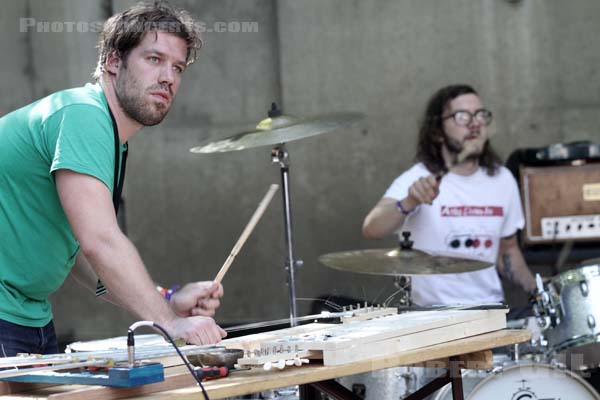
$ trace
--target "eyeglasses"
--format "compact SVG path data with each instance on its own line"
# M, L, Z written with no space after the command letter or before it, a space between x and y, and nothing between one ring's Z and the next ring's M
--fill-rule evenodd
M486 126L490 125L492 121L493 117L492 112L486 109L480 109L472 113L466 110L459 110L449 115L441 118L444 120L449 118L453 118L456 124L460 126L466 126L470 124L474 119L480 123Z

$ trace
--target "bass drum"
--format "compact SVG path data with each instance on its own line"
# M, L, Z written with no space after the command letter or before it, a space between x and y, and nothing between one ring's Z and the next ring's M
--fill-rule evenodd
M468 370L463 373L463 389L466 400L539 400L544 399L553 400L566 399L589 400L600 400L600 395L586 382L576 374L549 364L527 363L517 363L512 365L494 369L486 378L480 378L481 371ZM452 400L451 386L447 384L437 394L434 400Z

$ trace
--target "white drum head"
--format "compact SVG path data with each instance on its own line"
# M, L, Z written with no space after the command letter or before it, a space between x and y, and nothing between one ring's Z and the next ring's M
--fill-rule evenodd
M479 383L468 396L466 400L492 400L496 399L515 400L559 399L564 400L572 399L581 400L600 400L599 396L590 385L581 378L570 371L559 369L551 365L543 364L517 364L503 369L501 373L489 376Z

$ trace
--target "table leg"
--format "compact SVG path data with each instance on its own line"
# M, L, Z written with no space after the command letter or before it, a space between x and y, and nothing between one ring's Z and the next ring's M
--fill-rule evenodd
M320 393L324 393L336 400L362 400L362 398L358 396L350 390L343 386L338 382L334 380L324 380L326 381L312 382L312 383L300 386L300 400L322 400Z
M464 400L461 367L460 369L460 362L458 357L450 357L449 364L449 376L452 387L453 400Z
M408 396L403 399L405 400L421 400L432 394L450 382L449 374L447 373L434 379L423 386Z

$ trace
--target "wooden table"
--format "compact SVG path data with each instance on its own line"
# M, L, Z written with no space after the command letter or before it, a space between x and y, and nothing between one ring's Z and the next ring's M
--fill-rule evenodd
M493 332L418 349L376 358L366 361L336 366L325 366L316 363L298 367L289 367L280 371L265 371L258 369L247 371L235 371L225 378L205 382L204 386L211 399L221 399L283 387L318 382L355 374L405 365L411 365L433 360L441 360L457 356L475 354L475 358L482 358L476 354L489 353L491 349L527 341L531 336L531 332L524 330L505 330ZM194 380L183 366L165 368L167 379L163 382L131 388L113 388L93 386L68 385L54 386L16 393L1 395L0 399L86 400L101 400L127 398L156 400L161 399L195 400L202 399L202 395ZM10 391L20 391L31 387L24 384L19 385L0 383L0 393Z

